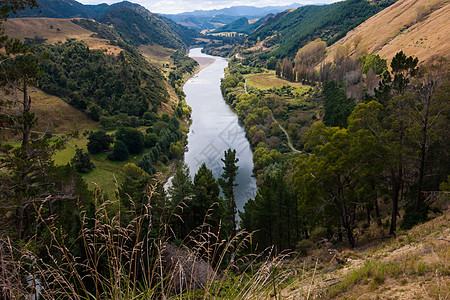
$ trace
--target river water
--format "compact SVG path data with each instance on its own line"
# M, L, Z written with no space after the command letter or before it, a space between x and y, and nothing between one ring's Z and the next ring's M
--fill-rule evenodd
M235 189L235 197L238 210L242 210L247 200L254 197L256 193L256 179L251 176L253 167L252 152L243 127L239 125L237 116L225 102L220 91L220 81L224 76L224 69L228 64L226 59L203 54L200 48L190 49L189 56L199 62L203 68L185 83L183 90L186 95L186 103L192 107L192 122L188 136L188 149L185 155L185 162L189 166L192 179L202 163L206 163L208 168L212 169L215 178L219 178L223 171L223 164L220 159L224 157L224 152L229 148L237 150L238 164L239 167L236 181L238 185Z

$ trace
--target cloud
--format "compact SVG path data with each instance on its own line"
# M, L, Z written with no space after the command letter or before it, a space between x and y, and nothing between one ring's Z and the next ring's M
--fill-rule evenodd
M168 13L168 14L185 12L197 10L204 10L219 9L234 6L255 6L259 7L270 6L277 6L288 5L294 3L308 4L321 3L329 3L336 2L336 0L301 0L297 1L293 0L233 0L192 0L188 1L184 0L131 0L131 2L137 3L145 7L152 12L157 13ZM84 4L98 4L103 3L112 4L121 1L115 0L81 0L80 2Z

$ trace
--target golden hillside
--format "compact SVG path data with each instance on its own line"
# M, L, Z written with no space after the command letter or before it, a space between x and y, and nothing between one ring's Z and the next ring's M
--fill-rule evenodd
M52 44L60 41L63 42L67 39L74 38L78 40L82 40L92 49L103 49L109 54L118 54L121 50L118 46L108 45L109 41L110 40L93 37L94 32L85 29L71 21L71 19L43 18L16 18L14 19L9 19L4 24L5 29L8 36L13 38L17 38L23 41L26 37L31 38L38 37L46 39L46 44Z
M449 58L450 54L450 36L449 32L450 24L450 0L399 0L399 1L375 15L351 31L343 38L328 49L328 54L327 61L331 61L337 48L341 45L346 46L352 52L354 52L354 41L361 38L360 47L367 47L368 53L376 53L389 60L401 49L408 56L413 56L418 57L421 62L430 60L432 56L437 55Z

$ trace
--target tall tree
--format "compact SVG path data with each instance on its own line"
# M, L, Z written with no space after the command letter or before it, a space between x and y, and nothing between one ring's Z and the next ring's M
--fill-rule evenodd
M264 181L259 187L257 194L254 200L249 200L244 207L244 212L240 213L242 221L242 227L249 231L255 231L253 240L258 246L260 251L268 247L275 246L275 251L278 253L286 249L293 249L299 236L299 224L296 199L284 178L285 172L285 167L278 164L271 164L264 174Z
M375 97L380 103L384 105L384 112L378 117L381 117L381 123L385 130L381 130L379 138L389 150L389 155L387 158L390 177L392 207L391 222L389 233L395 234L397 227L397 221L399 202L403 195L402 190L404 185L405 161L408 149L406 148L407 122L404 113L407 107L407 103L412 95L405 95L408 89L411 78L416 74L417 70L418 58L408 57L401 51L394 56L391 63L392 76L386 72L383 73L383 79L380 84L379 89L375 89Z
M347 119L350 114L355 106L355 100L347 98L342 85L338 84L334 81L326 81L323 85L324 104L325 114L323 121L325 125L330 126L338 126L342 128L347 127Z
M282 65L279 59L276 63L275 70L276 75L277 77L281 77L282 71Z
M194 196L188 204L190 211L190 229L193 229L201 225L205 222L212 227L214 232L218 233L219 229L224 218L224 206L222 198L220 196L220 189L217 181L213 175L212 170L208 169L205 163L203 163L197 172L194 177L194 184L193 188Z
M31 111L32 99L30 93L30 88L34 87L40 80L42 73L38 65L38 58L33 54L33 50L17 40L7 40L5 46L5 54L0 54L0 59L2 66L0 73L0 84L5 94L11 95L11 99L5 99L2 103L0 115L2 130L10 133L9 137L16 135L20 136L20 146L16 147L4 143L0 148L0 168L9 172L1 172L0 188L2 200L8 203L8 207L12 207L15 213L16 226L19 236L25 237L25 232L32 219L30 213L34 202L45 201L44 197L52 183L47 181L49 171L52 166L51 158L55 150L61 148L63 143L62 139L57 139L55 143L50 143L48 135L39 135L31 130L37 119Z
M450 104L448 100L449 92L449 85L448 70L443 69L435 65L431 67L426 75L422 77L417 87L415 101L411 104L411 108L408 115L411 123L409 132L419 154L416 161L417 165L417 194L415 202L415 210L419 211L424 202L423 191L428 168L433 166L427 164L432 156L429 152L438 149L448 150L448 141L447 136L449 132L449 120ZM448 153L442 157L448 156Z
M339 217L342 226L346 232L348 241L351 246L355 247L356 243L353 232L356 204L362 201L357 196L357 191L359 187L359 178L364 177L367 171L372 170L365 167L369 164L376 144L374 137L367 131L354 130L335 127L327 127L322 123L317 123L311 128L306 137L305 147L313 150L311 155L301 155L296 161L294 178L295 188L299 192L300 202L315 206L318 211L330 205L334 206L334 211ZM316 191L311 193L307 190Z
M232 236L235 236L236 232L236 215L237 211L235 197L234 193L234 189L238 184L235 183L238 172L238 168L237 164L239 160L236 156L236 150L227 149L224 153L224 158L220 160L224 163L223 169L224 171L219 179L219 183L222 189L224 195L226 199L226 212L228 223L227 225L228 229L231 229Z
M188 165L183 162L181 162L178 166L174 175L172 179L171 185L168 190L169 195L172 205L175 209L175 214L180 216L181 219L177 218L173 220L176 232L177 238L182 238L186 237L190 233L186 225L189 220L189 216L187 212L190 208L185 205L192 202L190 200L193 196L193 186Z

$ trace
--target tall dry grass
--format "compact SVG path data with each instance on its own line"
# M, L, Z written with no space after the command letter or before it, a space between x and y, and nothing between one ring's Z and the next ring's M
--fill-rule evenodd
M256 254L252 253L252 235L244 231L239 231L236 235L226 239L221 239L220 231L213 232L210 226L205 222L188 235L180 245L176 245L173 241L175 237L168 220L179 217L178 213L183 207L183 203L165 213L166 218L159 228L152 228L153 220L154 199L157 183L148 187L147 202L143 204L140 212L135 214L131 221L124 222L122 218L131 213L122 210L118 196L112 200L103 200L100 191L96 189L93 206L93 213L89 216L88 209L79 205L80 225L78 239L70 244L66 241L68 236L55 225L56 216L44 218L42 212L45 202L36 208L39 225L46 228L48 239L45 254L40 257L33 251L33 241L25 245L15 244L7 235L0 238L0 299L36 299L39 293L39 299L224 299L257 299L278 298L280 288L291 275L292 269L286 266L285 260L290 254L274 255L272 249Z

